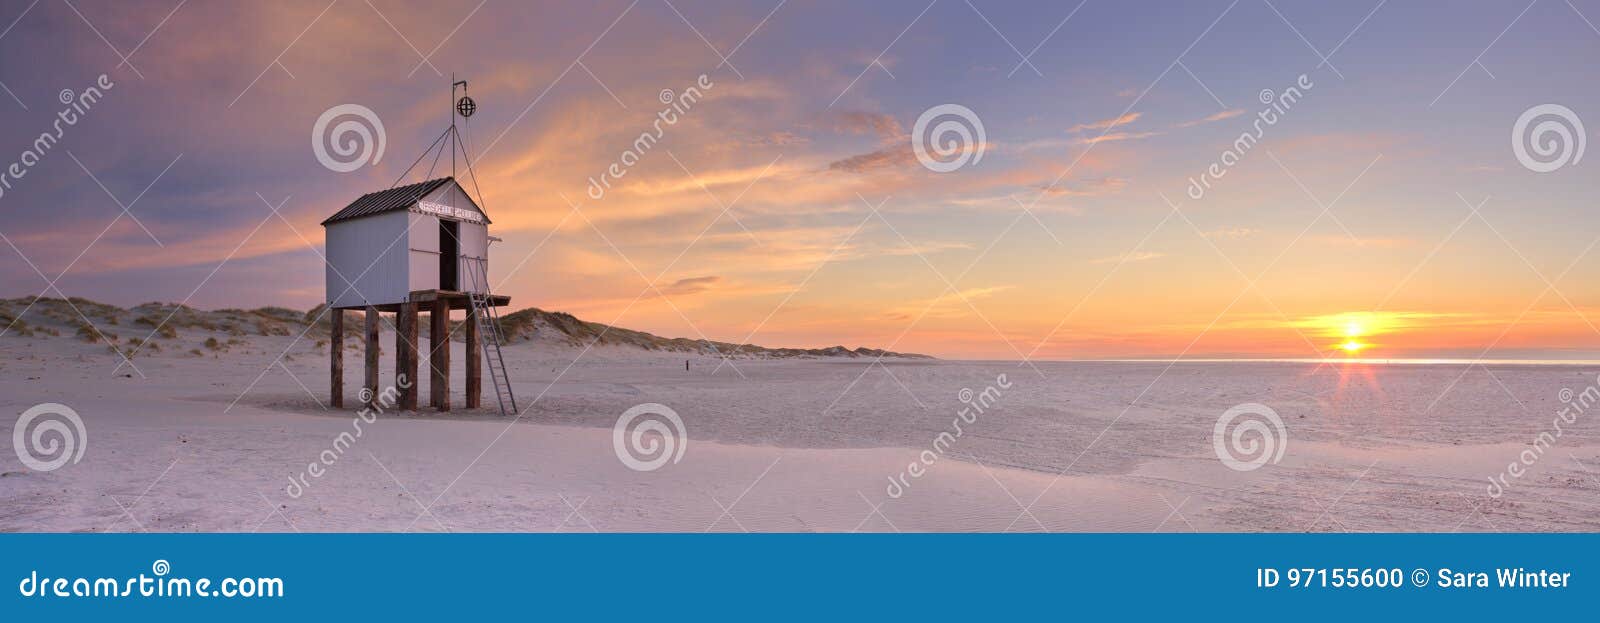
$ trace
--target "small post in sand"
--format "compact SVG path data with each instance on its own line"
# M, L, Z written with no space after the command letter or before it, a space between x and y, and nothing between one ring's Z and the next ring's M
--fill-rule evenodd
M481 396L482 376L481 365L478 323L478 317L473 305L467 304L467 310L465 333L465 404L466 408L471 409L479 408L481 404Z
M417 407L417 396L419 383L417 379L418 361L417 345L418 335L418 304L414 302L406 302L399 305L396 342L396 375L395 385L400 397L399 405L402 410L414 411Z
M450 302L446 297L440 296L433 301L430 312L430 367L431 371L430 394L430 405L440 411L450 411L449 384L449 332L448 325Z
M330 321L330 403L333 408L340 409L344 407L343 396L343 352L344 335L343 310L332 309Z
M378 389L379 333L379 313L377 309L369 306L365 311L365 366L364 387L368 398L366 402L369 407L376 403Z

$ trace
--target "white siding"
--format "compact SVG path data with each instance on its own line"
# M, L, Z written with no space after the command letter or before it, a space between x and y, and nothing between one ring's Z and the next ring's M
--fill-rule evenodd
M325 243L327 260L326 277L326 294L329 305L338 308L358 308L367 305L382 305L404 302L409 295L407 258L408 252L407 227L410 215L405 212L391 212L352 220L333 223L325 227Z
M410 218L409 271L410 291L438 289L440 284L439 273L439 219L431 215L416 213L408 213Z
M477 270L480 265L485 269L482 274L486 274L488 245L487 235L487 229L485 225L462 222L459 226L460 230L460 245L462 258L459 265L462 274L459 281L462 291L488 290L487 284L479 284L479 288L474 289L474 279L468 272Z

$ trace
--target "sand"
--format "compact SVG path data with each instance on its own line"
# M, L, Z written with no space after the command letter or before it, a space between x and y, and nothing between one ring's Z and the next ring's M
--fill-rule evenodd
M516 420L491 410L381 414L315 478L302 475L352 424L356 411L327 409L327 356L310 338L242 336L224 352L187 353L187 345L135 357L136 372L106 348L71 336L0 337L0 438L10 439L15 415L40 402L60 402L81 414L88 441L82 461L48 472L30 471L8 450L0 459L0 531L1372 531L1592 531L1600 528L1600 411L1579 415L1495 498L1487 486L1553 425L1565 388L1581 393L1596 382L1593 366L1087 362L1053 363L901 361L844 358L720 361L677 354L528 342L504 350L526 412ZM682 417L688 439L681 460L647 472L630 470L616 455L611 428L622 412L642 402L668 405ZM1244 473L1223 465L1212 443L1213 426L1225 409L1248 402L1267 404L1282 417L1288 439L1281 460ZM354 405L362 362L352 340L346 364L348 403ZM963 422L959 411L991 387L986 409ZM453 387L460 406L462 344L456 343ZM393 378L385 352L384 385Z

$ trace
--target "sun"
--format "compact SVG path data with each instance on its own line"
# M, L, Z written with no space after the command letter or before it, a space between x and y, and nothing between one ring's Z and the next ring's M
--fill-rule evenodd
M1345 340L1336 346L1348 355L1355 355L1368 346L1358 339L1370 334L1373 328L1369 326L1370 316L1361 314L1346 314L1337 325Z

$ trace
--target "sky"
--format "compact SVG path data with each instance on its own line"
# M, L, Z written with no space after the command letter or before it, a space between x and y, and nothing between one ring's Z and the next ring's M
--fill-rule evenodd
M461 128L495 237L489 276L517 308L531 306L663 335L793 347L864 346L956 358L1042 360L1169 357L1600 358L1592 197L1595 161L1582 158L1584 117L1600 128L1600 89L1590 69L1600 49L1600 2L1266 2L728 1L546 2L353 0L253 3L8 0L0 4L0 235L0 296L72 295L120 305L179 300L200 308L312 307L323 300L322 220L362 194L390 187L450 122L450 78L466 79L479 111ZM381 121L383 152L346 172L323 165L312 132L325 111L347 103L366 107ZM104 75L111 86L69 125L58 114ZM702 97L663 125L661 110L703 80ZM599 198L589 187L619 161L630 163ZM640 134L661 128L659 142L624 160ZM1532 120L1518 136L1518 118L1546 103L1565 107ZM34 158L25 154L44 131L60 139ZM919 116L947 112L917 132Z

